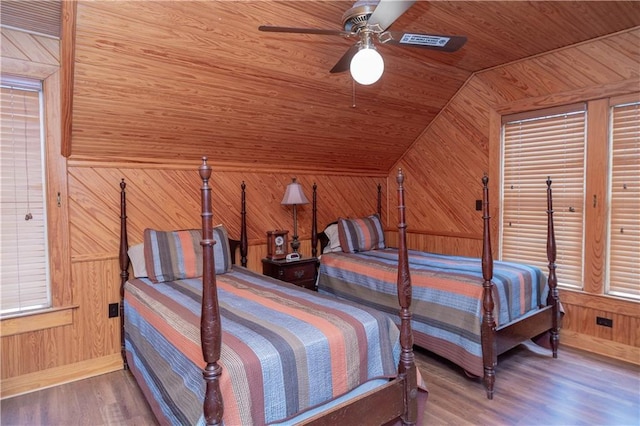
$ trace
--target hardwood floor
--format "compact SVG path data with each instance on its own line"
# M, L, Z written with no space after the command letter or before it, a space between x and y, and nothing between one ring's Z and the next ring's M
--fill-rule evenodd
M640 425L640 367L633 365L569 348L561 347L558 360L551 358L550 352L543 350L532 351L521 345L499 358L494 399L487 400L481 381L465 378L457 367L442 359L420 353L417 357L418 366L428 382L430 393L425 416L425 424L475 425L482 424L521 425Z
M520 346L499 358L496 383L496 393L492 401L486 399L483 387L479 380L466 378L459 368L442 359L420 350L416 350L416 360L430 392L425 415L425 425L480 425L489 424L512 425L640 425L640 367L569 348L561 347L559 358L554 360L545 352L531 350L524 346ZM156 421L134 380L128 372L120 371L16 397L1 401L0 422L3 426L22 425L155 425Z

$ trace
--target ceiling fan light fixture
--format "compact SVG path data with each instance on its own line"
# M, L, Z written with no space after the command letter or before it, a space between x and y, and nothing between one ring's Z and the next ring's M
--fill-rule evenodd
M353 78L356 82L362 85L370 85L378 81L384 72L384 62L382 56L378 53L376 49L371 46L365 46L358 51L353 57L350 63L350 71Z

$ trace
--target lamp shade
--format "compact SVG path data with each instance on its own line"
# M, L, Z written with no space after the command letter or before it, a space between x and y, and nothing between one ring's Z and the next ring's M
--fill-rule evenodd
M291 183L287 187L283 198L281 204L286 205L294 205L305 204L310 203L306 197L303 192L302 187L299 183L296 182L296 178L293 178Z
M369 85L378 81L382 75L384 70L384 62L382 56L372 47L363 47L353 57L350 64L350 71L354 80L360 84L365 85Z

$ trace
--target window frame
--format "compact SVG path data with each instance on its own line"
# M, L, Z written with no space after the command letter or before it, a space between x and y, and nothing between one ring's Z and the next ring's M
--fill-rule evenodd
M62 95L60 66L46 63L38 63L10 57L2 57L1 72L41 80L43 89L44 111L45 155L46 205L48 215L47 225L48 229L49 266L52 308L0 319L0 336L2 337L71 324L73 323L73 311L79 307L73 299L71 272L71 261L69 215L67 202L68 194L67 160L62 154L62 112L61 103Z

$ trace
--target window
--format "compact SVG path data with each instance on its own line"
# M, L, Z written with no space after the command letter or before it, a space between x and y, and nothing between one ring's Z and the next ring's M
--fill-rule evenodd
M582 288L583 241L586 111L584 103L561 109L539 111L537 116L511 116L503 127L503 172L501 244L501 258L535 265L547 270L546 241L547 232L546 193L546 179L551 178L552 182L555 231L557 243L557 263L563 267L557 270L559 285L576 288Z
M44 153L42 117L42 82L23 78L14 78L3 75L1 85L1 170L0 174L1 214L1 279L0 289L2 293L0 314L4 316L37 309L47 308L51 306L51 298L49 286L49 275L44 170Z
M607 252L607 294L630 297L640 299L640 101L631 103L613 104L610 109L611 118L610 151L610 173L608 189L609 204L608 221L609 226Z
M589 291L598 288L600 293L631 298L640 299L640 149L640 102L637 94L629 98L607 99L503 117L502 136L502 188L500 234L500 255L502 259L526 262L546 269L546 176L552 179L554 217L557 245L558 285L565 288L584 289L587 282Z

